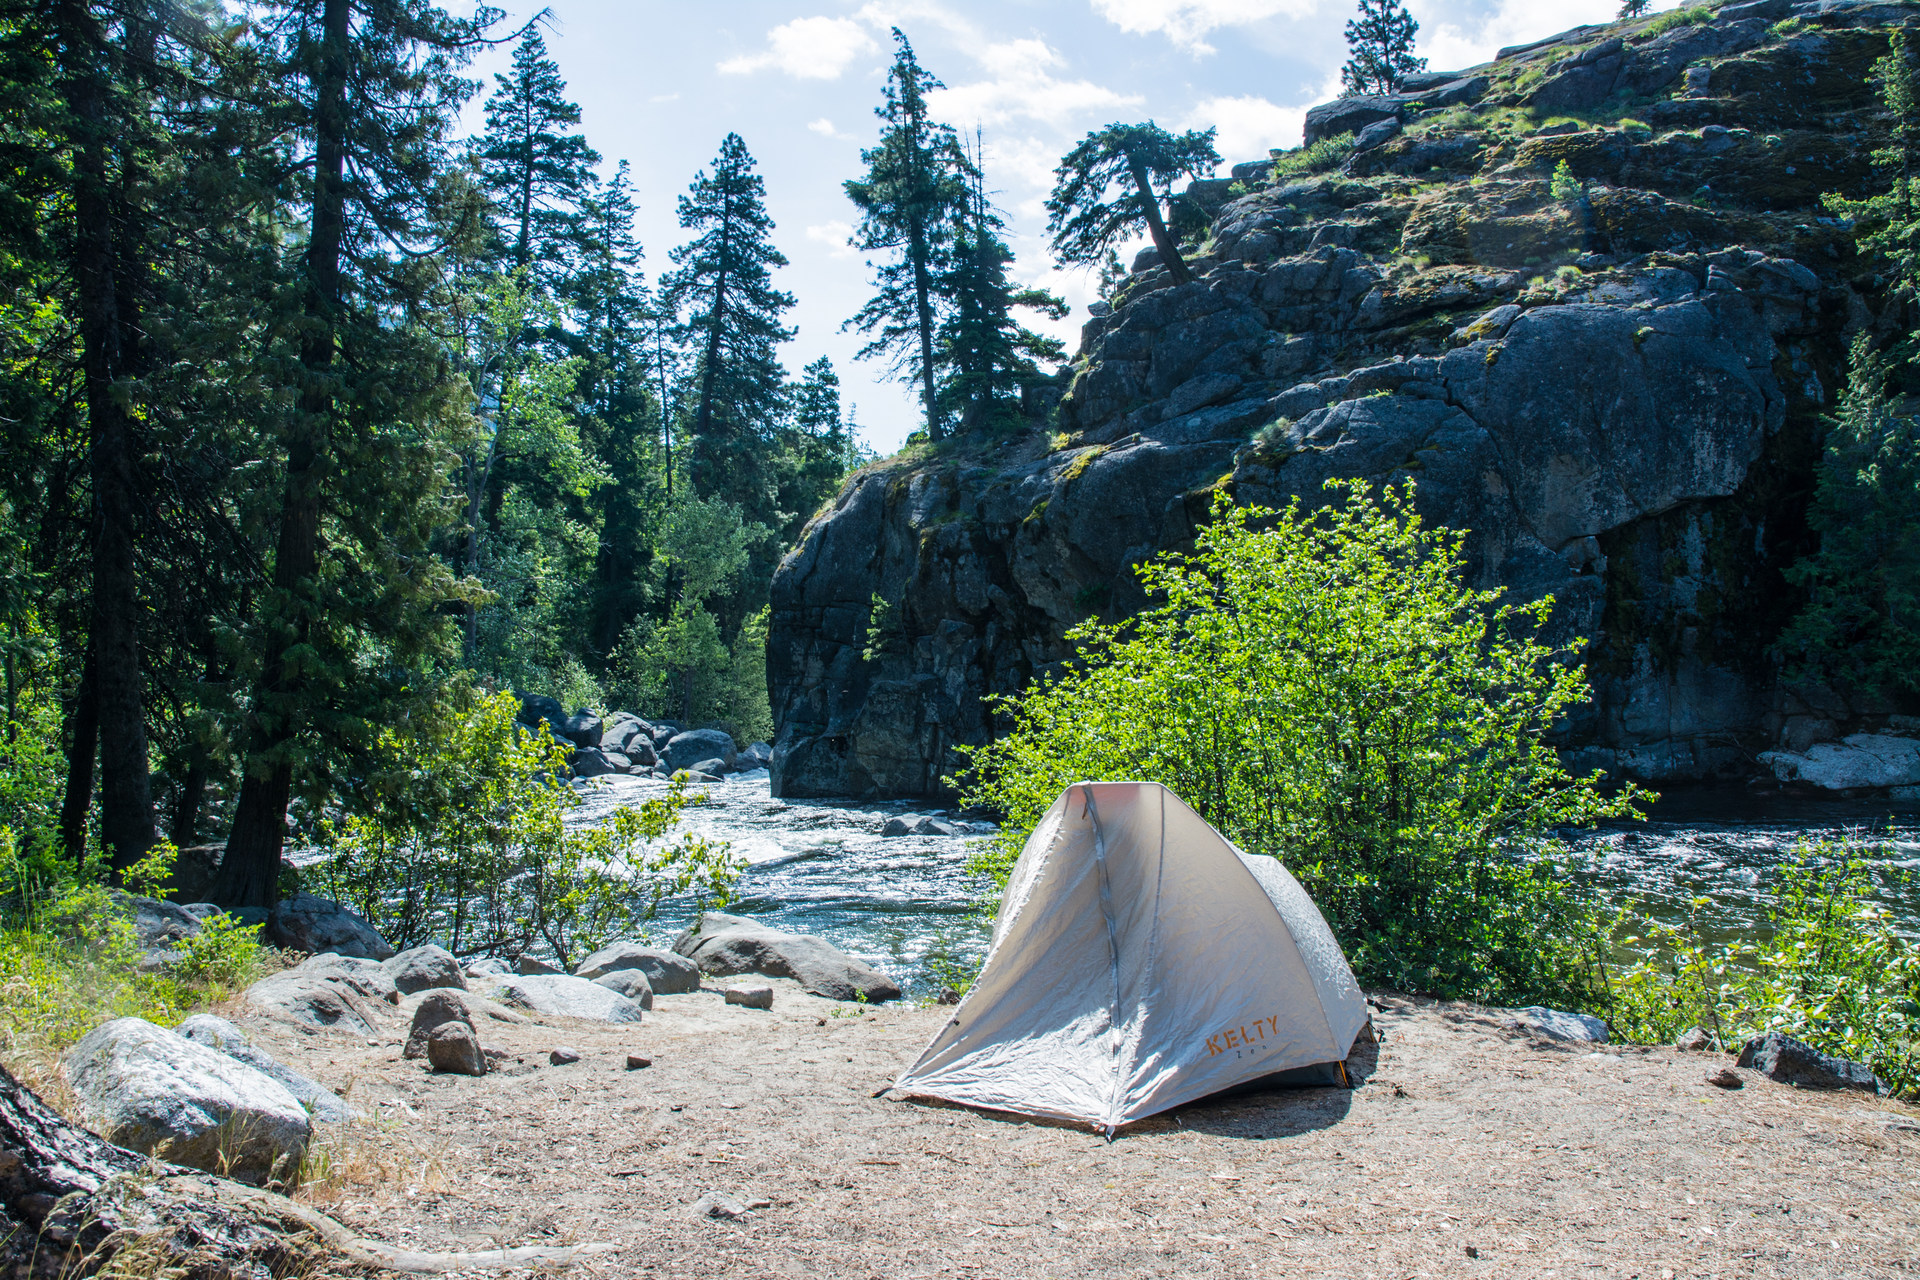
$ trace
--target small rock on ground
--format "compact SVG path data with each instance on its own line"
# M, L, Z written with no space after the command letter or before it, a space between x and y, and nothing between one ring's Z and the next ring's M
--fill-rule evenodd
M1675 1047L1681 1051L1692 1052L1706 1051L1713 1047L1713 1039L1698 1026L1689 1029L1676 1039Z
M1706 1083L1722 1089L1735 1090L1744 1088L1744 1081L1737 1072L1730 1068L1723 1067L1707 1074L1705 1078Z
M551 1065L567 1065L577 1063L581 1060L581 1055L575 1050L569 1047L561 1046L551 1050L548 1056Z
M441 947L429 944L406 950L383 963L398 992L408 994L434 988L466 989L466 982L457 959Z
M771 987L760 986L727 988L724 994L725 1004L757 1009L770 1010L773 1004L773 991Z
M414 1012L407 1040L403 1050L403 1057L411 1059L425 1056L432 1033L440 1026L449 1023L460 1023L472 1030L472 1015L466 999L458 993L446 990L435 990L422 1000Z
M1782 1032L1774 1031L1747 1041L1739 1056L1737 1065L1754 1069L1773 1080L1803 1088L1822 1089L1844 1089L1874 1092L1885 1089L1867 1065L1826 1054Z
M471 1026L464 1022L449 1020L435 1027L427 1038L426 1053L429 1063L435 1071L479 1077L486 1074L487 1066L486 1058Z
M626 1070L631 1071L646 1068L652 1066L652 1060L644 1056L630 1053L626 1058Z
M697 1200L693 1208L694 1216L727 1220L739 1218L754 1210L770 1207L771 1202L765 1199L743 1200L723 1192L707 1191Z

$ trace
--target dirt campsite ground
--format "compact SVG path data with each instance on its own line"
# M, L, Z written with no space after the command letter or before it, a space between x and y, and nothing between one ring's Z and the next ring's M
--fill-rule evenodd
M641 1026L481 1021L481 1041L511 1055L484 1079L439 1075L400 1056L409 1001L377 1042L335 1031L310 1032L235 1010L259 1043L376 1116L335 1148L340 1187L317 1204L361 1233L418 1250L592 1242L619 1246L573 1270L580 1277L967 1277L1246 1276L1910 1277L1920 1265L1920 1110L1861 1096L1803 1093L1744 1071L1745 1088L1727 1092L1704 1081L1726 1056L1539 1042L1487 1011L1380 996L1374 1022L1383 1040L1355 1052L1356 1088L1279 1092L1190 1107L1137 1124L1110 1143L1086 1131L874 1095L922 1048L947 1010L834 1005L778 980L771 1013L728 1006L716 991L661 997ZM709 1190L761 1205L734 1221L697 1216L693 1205ZM550 1049L576 1049L579 1063L550 1066ZM650 1056L653 1066L628 1071L628 1053Z

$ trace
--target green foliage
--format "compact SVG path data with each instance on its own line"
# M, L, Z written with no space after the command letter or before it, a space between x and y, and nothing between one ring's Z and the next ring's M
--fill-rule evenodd
M1344 132L1294 149L1273 153L1272 181L1279 183L1289 178L1320 173L1341 166L1353 151L1355 136L1352 132Z
M667 795L616 811L607 824L571 829L565 819L580 801L565 778L565 753L549 739L516 727L517 697L473 693L460 705L445 707L385 735L381 769L369 777L357 813L324 834L328 856L314 869L323 892L351 906L398 948L436 941L459 954L524 952L542 946L569 969L579 958L652 918L665 897L691 893L705 902L724 903L740 870L724 845L675 831L686 805L700 802L676 785Z
M1644 15L1650 8L1652 0L1623 0L1617 15L1618 19L1624 20L1637 18Z
M1162 217L1162 205L1172 200L1171 185L1180 178L1205 178L1221 161L1214 145L1215 129L1174 134L1149 121L1141 124L1115 123L1089 133L1061 161L1054 171L1056 182L1046 204L1053 253L1061 262L1097 266L1116 244L1146 230L1176 280L1186 275L1185 265ZM1108 198L1116 184L1121 193Z
M1860 688L1885 693L1920 693L1920 427L1904 403L1887 397L1888 363L1873 352L1866 334L1856 336L1851 352L1849 381L1829 430L1808 520L1820 535L1819 549L1789 568L1789 580L1807 591L1807 602L1775 643L1793 679L1836 679Z
M1586 986L1594 906L1568 875L1565 855L1546 837L1554 827L1631 813L1644 793L1599 794L1599 776L1569 777L1546 737L1564 712L1587 698L1584 672L1534 637L1552 601L1512 606L1463 585L1462 534L1427 530L1412 511L1410 489L1373 495L1360 483L1341 486L1345 500L1316 512L1235 507L1221 494L1193 555L1164 554L1140 569L1141 583L1160 604L1117 626L1091 619L1071 632L1080 656L1074 668L999 701L1009 729L973 755L964 798L1005 814L1004 832L979 867L1003 878L1036 820L1068 784L1085 779L1143 778L1166 783L1246 852L1282 857L1318 902L1364 983L1486 1001L1579 1000Z
M1887 189L1857 200L1833 192L1823 197L1826 205L1836 216L1855 220L1855 238L1860 249L1881 258L1892 270L1896 295L1909 299L1920 296L1920 213L1915 209L1914 186L1920 162L1920 55L1907 31L1896 29L1889 35L1890 51L1873 64L1867 81L1877 89L1888 122L1882 145L1870 152L1873 166L1890 178ZM1907 356L1915 355L1915 343L1910 336L1904 345Z
M585 209L593 186L593 169L601 159L576 130L581 120L579 107L565 98L566 85L536 26L528 26L515 49L509 74L495 74L495 90L485 105L485 130L475 144L474 157L480 183L491 198L501 253L508 264L547 285L567 272L583 238Z
M1396 92L1406 76L1425 70L1428 60L1412 55L1419 24L1398 0L1358 0L1359 17L1346 23L1345 35L1350 55L1341 72L1344 91L1352 95L1387 94Z
M1685 26L1706 24L1714 20L1714 11L1712 7L1703 5L1690 8L1674 9L1660 15L1640 31L1635 38L1641 40L1650 40L1668 32Z
M1550 195L1556 202L1568 203L1580 199L1584 193L1584 185L1571 169L1567 161L1563 158L1556 165L1550 177Z
M1717 943L1708 940L1697 915L1707 900L1695 899L1688 920L1675 926L1623 915L1619 924L1636 931L1622 937L1622 946L1650 951L1643 959L1607 974L1608 1000L1602 1008L1615 1035L1633 1043L1670 1043L1689 1027L1701 1027L1729 1049L1754 1036L1778 1029L1826 1053L1870 1064L1878 1076L1909 1097L1920 1090L1920 947L1896 933L1890 913L1875 897L1873 874L1862 847L1854 841L1802 842L1776 872L1759 939Z

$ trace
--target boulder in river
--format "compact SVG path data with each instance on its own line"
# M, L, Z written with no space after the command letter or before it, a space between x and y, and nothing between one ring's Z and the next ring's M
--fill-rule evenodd
M582 747L574 754L573 769L576 778L594 778L616 773L624 773L627 765L623 764L617 767L607 753L596 747Z
M367 922L335 901L304 893L278 903L272 910L265 931L266 940L279 947L312 953L333 953L382 961L394 956L395 950Z
M1753 1069L1773 1080L1808 1089L1841 1089L1883 1093L1885 1089L1869 1066L1823 1053L1777 1030L1748 1040L1740 1052L1736 1065Z
M698 729L677 734L667 742L660 754L661 761L670 772L692 768L704 761L717 758L730 769L739 754L731 737L723 731L714 729Z
M520 723L530 726L536 726L545 721L550 731L558 734L566 725L568 718L563 706L555 699L541 695L523 695L520 710L517 718Z
M863 999L872 1003L900 997L899 986L885 974L837 949L819 937L781 932L746 918L710 911L702 916L699 933L684 932L674 945L675 951L694 961L707 974L721 975L754 973L796 979L807 992L836 1000Z
M281 1083L224 1053L137 1018L119 1018L97 1027L66 1055L66 1075L93 1127L103 1136L123 1147L243 1181L259 1182L290 1169L302 1160L312 1133L307 1110Z
M582 748L597 748L601 745L604 725L600 717L582 709L567 719L563 725L555 725L561 735Z
M571 1017L610 1023L635 1023L642 1020L643 1012L638 1004L624 996L588 980L564 975L531 975L513 977L502 981L499 997L504 1003L547 1016Z
M450 953L437 945L427 944L404 951L383 963L399 993L410 994L432 988L466 989L466 983L459 961Z
M652 991L659 994L674 994L697 991L700 981L700 968L682 955L630 941L618 941L604 947L585 958L575 971L575 976L593 981L621 970L637 970L645 976Z
M208 1013L191 1015L176 1028L176 1034L196 1043L215 1050L275 1080L306 1108L314 1121L337 1123L353 1119L355 1113L339 1096L312 1079L284 1065L259 1048L233 1023Z

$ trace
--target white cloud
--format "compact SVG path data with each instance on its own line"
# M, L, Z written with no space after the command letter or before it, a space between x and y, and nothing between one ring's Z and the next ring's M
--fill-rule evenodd
M1199 102L1182 121L1182 127L1193 129L1213 127L1218 130L1216 148L1227 165L1263 158L1270 149L1297 146L1301 142L1306 106L1283 107L1255 94L1231 97L1212 97Z
M1124 106L1137 106L1144 100L1138 95L1124 94L1086 80L1062 80L1053 75L1053 68L1065 66L1059 55L1042 40L1028 38L986 45L975 58L990 78L945 89L932 96L932 108L943 118L963 127L1003 125L1022 118L1044 121L1072 130L1070 118Z
M1124 31L1135 34L1161 33L1176 45L1198 55L1216 51L1204 38L1216 28L1251 24L1279 16L1302 18L1313 14L1320 5L1318 0L1091 0L1095 11Z
M767 50L757 54L740 56L718 63L718 71L729 74L747 74L769 68L777 69L797 78L836 80L853 60L878 48L862 24L851 19L820 16L796 19L769 30Z
M825 116L811 122L806 126L808 130L829 137L836 136L836 131L831 120Z
M1474 21L1446 20L1441 11L1456 6L1432 0L1416 0L1407 7L1422 24L1415 50L1427 59L1432 70L1460 70L1491 60L1499 48L1531 42L1580 25L1612 22L1619 11L1616 0L1555 0L1548 6L1536 0L1498 0L1489 14Z
M828 258L856 258L858 254L849 243L854 230L850 223L838 220L832 220L825 223L807 226L804 233L808 239L828 247Z

